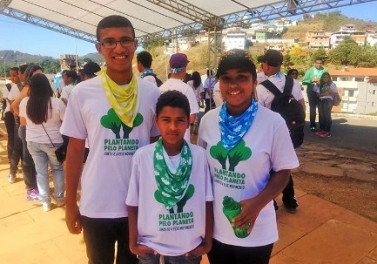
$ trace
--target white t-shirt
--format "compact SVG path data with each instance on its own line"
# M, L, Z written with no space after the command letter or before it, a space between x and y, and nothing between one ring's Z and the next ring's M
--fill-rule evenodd
M196 97L197 102L200 103L201 99L201 93L205 92L204 91L204 89L202 83L200 83L200 84L195 90L194 86L194 82L195 81L191 80L186 83L192 88L194 93Z
M213 99L215 103L216 107L218 107L222 105L223 103L223 101L220 89L220 82L217 82L215 85L213 93Z
M157 86L157 83L155 77L152 75L146 75L148 76L144 76L143 79L148 81L152 83Z
M334 93L338 93L337 87L336 87L335 83L331 82L329 89L331 91ZM313 91L319 94L320 92L320 85L316 84L313 88ZM333 96L331 95L324 95L326 96L321 96L320 99L328 99L333 100Z
M271 104L274 98L274 95L266 88L261 84L258 84L256 88L257 92L258 102L264 106L270 109L271 108ZM268 81L269 80L283 93L286 78L284 74L280 72L278 74L272 75L268 77ZM298 101L302 99L303 99L303 97L300 83L296 80L294 79L292 91L292 96Z
M190 114L196 114L199 112L199 108L196 97L193 90L189 85L178 79L169 78L165 83L163 83L159 88L161 92L162 93L171 90L175 90L179 91L184 94L187 98L189 102L190 106ZM190 126L186 131L184 138L187 142L190 142Z
M18 98L18 97L20 94L20 90L17 85L18 84L12 84L11 89L8 95L8 99L9 101L13 101Z
M154 170L154 158L155 142L138 150L133 157L132 168L132 172L129 189L126 201L126 205L138 207L138 225L139 243L147 246L155 250L160 254L168 256L176 256L185 254L198 246L205 235L206 201L213 201L212 187L205 150L195 145L189 144L192 156L192 171L189 183L194 186L194 194L185 204L181 213L177 213L177 206L173 207L174 213L170 213L163 204L157 201L154 196L157 189ZM164 154L165 160L171 171L176 170L179 162L180 155L169 157L166 152Z
M142 116L143 122L132 129L123 126L111 107L101 84L101 75L77 84L71 94L61 129L62 134L79 139L88 139L90 150L81 178L81 188L80 213L85 216L93 218L114 218L127 217L128 213L125 203L131 171L131 159L137 149L150 143L150 137L158 136L159 132L153 121L155 113L155 106L160 93L156 86L147 81L137 78L139 90L137 113Z
M24 97L20 103L19 108L19 116L26 118L26 141L29 141L44 144L50 144L51 142L56 143L63 143L63 139L61 134L60 129L66 108L65 104L59 99L51 97L51 109L49 109L48 117L47 121L42 124L47 131L48 137L41 124L36 124L31 121L28 117L26 111L27 103L30 97ZM48 135L50 138L49 140Z
M263 71L261 71L257 73L257 84L259 84L265 80L268 79L268 78Z
M209 90L213 93L214 87L216 83L216 82L215 78L211 77L213 78L207 78L204 83L204 89L208 89ZM210 97L208 93L206 91L205 95L205 99L210 99Z
M9 92L7 88L5 85L2 89L2 95L4 100L5 98L6 104L6 106L4 110L3 108L3 113L7 113L6 112L10 111L10 104L8 100L8 96L10 92L10 90Z
M254 226L250 234L244 238L238 238L234 233L231 225L223 212L223 200L225 196L231 197L238 202L249 198L254 197L264 190L269 181L270 177L269 173L271 169L278 171L285 169L292 169L298 167L299 163L291 141L285 121L280 115L265 108L259 104L258 111L250 128L243 138L243 140L246 144L244 148L240 148L237 153L230 154L224 153L223 149L216 145L220 143L221 138L219 126L219 112L221 108L217 108L210 111L202 118L198 136L198 145L206 148L213 183L214 195L214 238L226 244L247 247L254 247L261 246L273 243L278 239L278 233L275 212L272 201L263 208L257 218ZM226 157L225 162L220 163L221 158L216 159L216 157L223 157Z
M59 98L63 99L63 98L67 99L68 102L69 100L69 98L71 93L75 86L72 84L70 84L65 86L62 88L61 97Z

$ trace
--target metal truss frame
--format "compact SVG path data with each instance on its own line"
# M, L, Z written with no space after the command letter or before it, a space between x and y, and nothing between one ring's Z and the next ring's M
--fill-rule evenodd
M377 0L287 0L274 4L262 6L255 8L249 8L242 12L226 15L221 17L217 17L199 8L184 0L145 0L149 2L181 15L195 22L184 25L170 29L162 29L161 31L143 36L139 38L140 44L147 39L163 40L188 36L195 34L201 30L211 31L236 26L240 26L256 22L266 21L284 17L289 17L303 14L316 12L344 6L373 2ZM97 40L94 35L84 32L25 13L9 8L10 0L0 0L1 14L38 26L93 43ZM140 5L137 1L130 0L130 2Z

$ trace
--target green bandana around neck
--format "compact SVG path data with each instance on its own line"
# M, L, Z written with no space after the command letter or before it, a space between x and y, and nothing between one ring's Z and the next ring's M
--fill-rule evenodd
M168 167L164 158L163 150L162 137L156 143L154 154L154 172L158 190L162 196L162 202L166 208L166 209L170 210L172 208L184 197L189 186L189 182L191 174L192 166L192 160L191 151L186 141L184 141L181 151L180 163L175 173L171 172Z

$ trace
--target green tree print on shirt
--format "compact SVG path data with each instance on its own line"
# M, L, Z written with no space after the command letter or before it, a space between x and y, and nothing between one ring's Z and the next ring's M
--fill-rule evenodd
M118 138L121 138L120 133L121 126L122 127L124 134L123 133L123 138L129 138L129 135L134 127L136 127L142 124L143 120L143 116L139 113L138 112L133 122L133 127L130 127L124 124L117 115L114 110L112 108L108 110L107 114L101 117L100 122L102 126L111 130L112 130L118 140Z
M241 140L235 147L228 152L227 153L226 149L222 146L221 141L217 143L217 145L211 147L210 150L210 154L214 159L218 160L222 167L222 169L226 169L226 161L228 157L229 163L229 171L234 171L236 166L238 165L240 161L242 161L246 160L251 157L252 153L251 149L247 147L244 141L245 140Z

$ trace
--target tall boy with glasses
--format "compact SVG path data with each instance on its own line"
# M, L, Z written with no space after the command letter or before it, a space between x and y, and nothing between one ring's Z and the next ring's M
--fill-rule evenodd
M154 85L135 76L132 71L132 61L137 45L134 29L130 21L122 16L110 16L102 19L97 26L97 39L96 48L106 61L107 68L96 77L78 84L72 92L62 127L60 132L70 137L66 161L66 223L70 233L79 234L83 229L89 263L114 264L115 247L117 243L116 263L137 263L137 257L130 252L128 242L128 215L127 208L124 202L128 188L132 156L138 148L156 140L159 133L153 122L155 111L155 105L159 96L159 91ZM85 139L88 139L90 151L84 169L82 164L85 146ZM81 179L81 192L80 207L78 207L76 196Z

